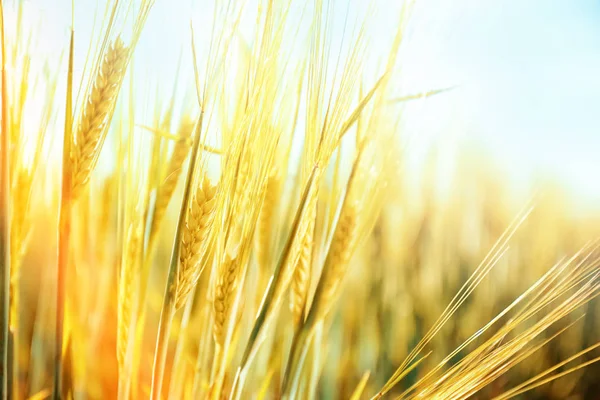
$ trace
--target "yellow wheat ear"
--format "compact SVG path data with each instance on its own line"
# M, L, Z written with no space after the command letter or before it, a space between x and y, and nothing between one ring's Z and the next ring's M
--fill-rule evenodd
M182 235L179 259L180 264L177 273L177 277L174 296L176 309L182 307L191 291L196 284L203 270L204 266L201 262L204 251L208 244L207 239L213 221L216 201L215 196L216 190L216 186L212 185L208 177L203 176L190 202L186 220L182 230Z
M114 108L122 80L125 73L129 54L129 50L120 38L117 38L108 49L93 83L93 87L85 103L81 120L75 134L75 139L72 150L72 194L75 199L82 188L86 185L97 162L103 144L106 137L111 115Z
M227 332L227 325L234 299L233 295L238 285L238 272L240 265L237 252L236 254L226 254L224 260L219 268L220 272L214 295L214 318L215 318L213 330L215 340L220 346L224 345Z
M137 306L134 302L133 298L138 294L137 281L139 278L139 271L142 251L143 225L139 220L130 225L125 237L126 241L124 245L125 250L123 255L123 259L119 281L118 307L117 348L117 359L120 370L122 370L125 364L125 359L129 342L130 328L132 324L131 320Z
M311 203L310 214L306 229L297 247L299 253L298 260L295 266L291 285L290 298L290 306L295 326L300 326L304 319L307 299L310 285L310 281L312 258L313 243L314 239L315 218L316 210L314 206L316 200Z

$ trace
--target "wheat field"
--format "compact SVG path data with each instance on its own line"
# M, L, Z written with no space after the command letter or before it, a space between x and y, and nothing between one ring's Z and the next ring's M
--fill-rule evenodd
M334 0L210 0L201 20L185 21L189 42L175 44L186 55L169 61L181 72L161 77L162 91L144 75L155 66L137 60L135 50L158 0L98 0L92 24L76 19L78 2L72 3L70 32L60 54L45 53L27 2L2 0L1 4L2 94L0 158L1 399L467 399L599 399L600 318L600 208L580 209L568 189L550 180L524 191L517 190L485 148L459 143L457 152L435 143L416 164L412 162L411 133L404 122L412 104L443 96L453 88L431 87L415 93L403 91L403 49L410 36L413 1L399 2L393 13L373 5L349 18ZM391 17L387 41L376 41L381 11Z

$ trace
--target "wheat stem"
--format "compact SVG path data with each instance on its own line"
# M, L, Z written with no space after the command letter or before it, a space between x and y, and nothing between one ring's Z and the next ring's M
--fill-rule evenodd
M315 292L315 296L306 320L302 325L293 343L291 353L284 377L283 388L284 394L293 397L296 389L297 383L300 378L302 367L318 322L323 319L330 308L338 292L356 241L356 224L357 212L356 207L352 202L348 203L348 192L344 201L344 205L335 230L331 245L326 258L324 267ZM349 187L353 180L355 169L354 169L349 182Z
M0 295L0 398L5 399L9 396L8 389L8 352L9 330L9 308L10 272L10 212L9 195L10 191L9 170L9 153L8 108L8 97L6 73L6 57L4 33L5 29L3 4L0 0L0 9L2 65L2 113L1 140L0 145L1 149L0 158L0 260L0 283L2 287Z
M69 260L69 249L71 225L71 205L72 197L71 189L72 167L71 162L72 108L73 62L74 38L74 31L71 30L66 100L65 123L63 143L62 189L59 212L59 231L57 284L55 342L53 399L60 399L62 395L62 366L64 315L66 288L66 276Z
M305 228L305 222L310 203L315 195L320 176L320 169L316 164L307 180L291 229L287 237L285 246L281 253L272 278L265 291L264 298L260 306L238 369L236 375L232 389L232 399L239 399L242 393L248 370L263 338L264 330L270 319L278 310L284 294L291 282L293 271L291 267L297 262L298 253L296 249L297 245L297 237Z
M176 310L174 292L172 288L176 283L183 229L186 220L189 201L191 194L191 188L201 140L201 133L203 112L201 111L199 119L196 125L193 148L186 178L186 185L177 226L175 239L172 252L167 283L165 289L165 293L159 322L159 326L153 364L151 394L150 396L152 400L160 400L165 366L168 347L168 338L173 317Z
M160 183L156 191L157 199L150 215L150 229L149 238L145 247L144 258L141 270L138 307L137 314L137 322L135 326L134 348L133 359L135 364L139 361L146 318L146 306L148 298L148 290L151 268L155 253L162 223L169 204L172 198L178 182L190 149L190 144L180 138L175 144L173 151L168 161L166 170L160 177ZM180 123L179 134L188 137L192 132L194 127L192 122L191 126L186 118ZM159 144L158 138L155 138L155 145ZM136 366L133 370L137 370Z
M180 324L180 334L177 343L172 365L173 365L167 399L174 399L182 398L182 391L184 382L183 375L185 371L186 360L184 356L187 349L188 337L188 328L194 303L194 297L197 287L194 287L188 301L185 306Z

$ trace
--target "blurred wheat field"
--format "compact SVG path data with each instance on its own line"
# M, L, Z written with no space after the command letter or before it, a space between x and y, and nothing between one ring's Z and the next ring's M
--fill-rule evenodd
M145 75L154 67L137 61L136 47L157 0L101 0L90 21L78 21L76 11L61 55L45 52L27 1L2 1L2 83L0 209L2 399L412 399L518 398L598 399L600 288L600 208L582 208L571 193L553 180L518 191L486 149L467 143L435 143L415 163L411 139L415 135L404 123L411 102L423 102L454 89L430 87L408 93L403 90L403 50L411 24L412 2L399 3L394 11L359 2L354 9L329 0L286 0L208 1L202 19L180 22L189 26L189 43L172 44L183 49L174 75L160 77L163 90ZM390 28L385 42L372 32ZM395 22L381 24L382 13Z

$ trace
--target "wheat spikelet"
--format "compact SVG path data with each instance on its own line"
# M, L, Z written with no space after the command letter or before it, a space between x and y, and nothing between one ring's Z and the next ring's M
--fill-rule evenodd
M127 350L129 333L134 307L134 299L141 258L143 234L143 223L138 223L135 225L131 225L128 231L120 277L119 287L118 310L118 318L117 353L117 357L119 368L123 368Z
M189 207L186 221L183 228L181 245L179 257L179 263L180 263L174 290L175 305L176 309L180 308L185 302L191 290L197 282L202 270L201 259L210 227L214 218L216 186L212 185L208 177L203 176L201 184L198 187Z
M163 219L180 177L183 169L182 166L188 156L190 149L189 143L185 140L180 140L174 143L173 151L169 160L160 185L158 189L155 210L155 214L152 222L150 243L153 243L159 230L160 225ZM190 119L184 119L178 131L178 136L187 138L192 133L194 126L194 121Z
M299 245L299 258L294 270L292 282L292 290L290 294L290 305L294 323L297 327L304 319L304 312L310 284L311 262L313 243L313 237L315 221L312 217Z
M258 265L264 275L269 273L271 250L273 240L275 219L277 216L277 208L281 193L282 183L281 174L276 170L269 175L267 182L264 201L259 216L256 237L256 257Z
M234 299L234 294L239 281L238 277L240 268L239 253L234 255L226 253L225 258L220 267L218 279L215 290L213 303L214 313L214 320L213 333L216 343L222 346L225 341L227 325Z
M118 37L109 48L102 62L91 91L84 106L82 118L76 132L71 161L73 169L72 186L72 195L75 199L81 188L88 182L99 155L107 130L111 115L119 90L120 84L125 72L128 58L129 50Z

